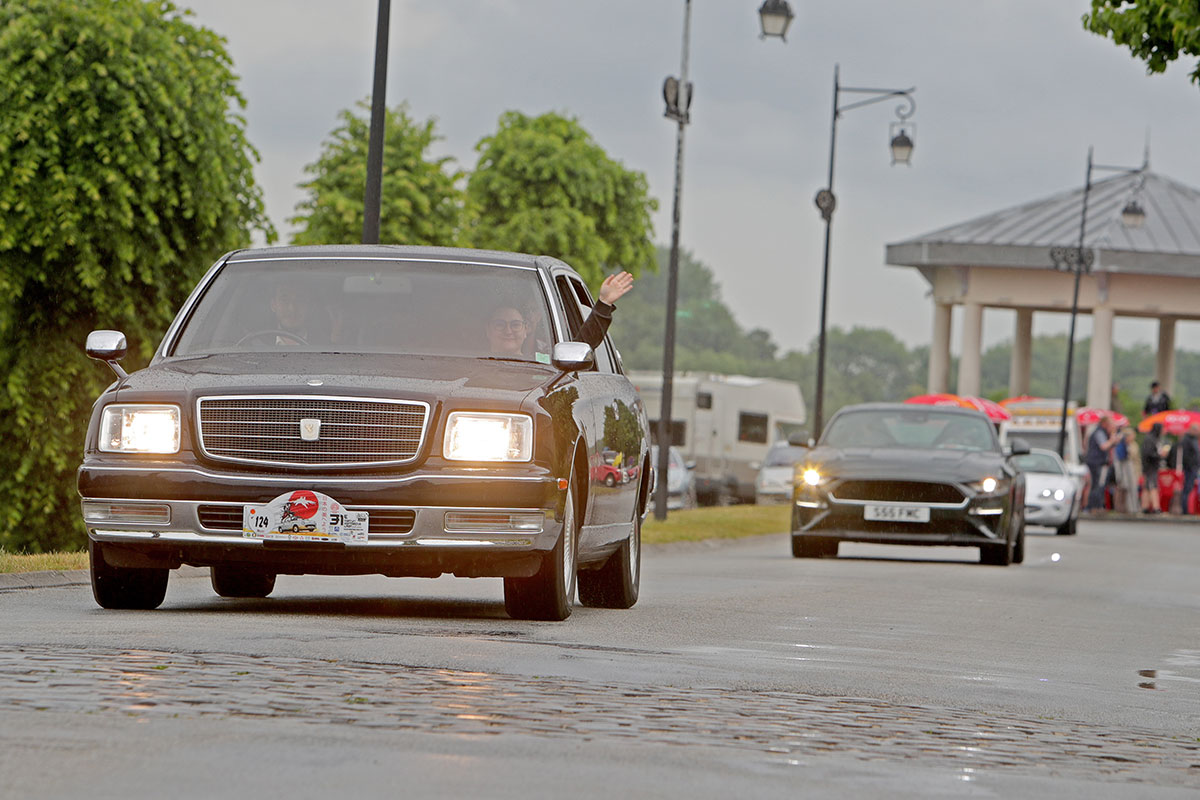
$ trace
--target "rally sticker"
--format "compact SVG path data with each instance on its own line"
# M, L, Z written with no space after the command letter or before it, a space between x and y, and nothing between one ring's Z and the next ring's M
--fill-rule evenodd
M243 508L243 534L245 538L297 541L367 542L368 512L349 510L328 496L311 490L295 490L284 494L265 504L246 504Z

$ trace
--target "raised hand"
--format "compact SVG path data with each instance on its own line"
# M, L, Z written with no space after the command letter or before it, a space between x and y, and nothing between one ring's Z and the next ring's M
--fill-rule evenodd
M630 273L623 271L616 274L610 275L605 278L599 290L599 300L609 304L615 304L615 301L627 293L632 288L634 280Z

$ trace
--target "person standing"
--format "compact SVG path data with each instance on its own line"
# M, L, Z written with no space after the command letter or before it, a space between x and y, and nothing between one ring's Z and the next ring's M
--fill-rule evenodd
M1127 425L1122 431L1127 456L1125 470L1123 477L1125 481L1125 504L1123 510L1131 514L1139 513L1141 506L1139 495L1139 488L1142 476L1142 460L1139 445L1133 428Z
M1161 504L1159 492L1158 475L1163 463L1161 435L1162 435L1162 423L1155 423L1148 434L1144 437L1141 448L1142 470L1145 485L1142 497L1142 512L1152 514L1161 512Z
M1104 502L1108 469L1111 453L1119 438L1115 433L1115 423L1110 416L1104 415L1088 437L1085 459L1092 480L1085 510L1092 511L1101 511L1106 506Z
M1159 381L1155 380L1150 385L1150 393L1145 400L1143 411L1143 416L1147 417L1153 414L1170 409L1171 405L1171 401L1169 396L1161 387Z
M1180 513L1185 515L1189 514L1189 498L1196 483L1197 474L1200 469L1200 424L1192 423L1179 443L1179 463L1183 473L1183 482L1180 507Z

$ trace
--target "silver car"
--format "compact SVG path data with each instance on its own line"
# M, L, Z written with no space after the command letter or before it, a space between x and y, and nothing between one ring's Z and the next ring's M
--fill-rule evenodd
M755 496L757 504L768 504L791 503L795 482L794 476L796 463L803 460L808 452L807 447L778 442L770 448L758 472L755 482Z
M1025 515L1027 524L1052 527L1061 535L1075 535L1083 493L1078 480L1070 474L1065 464L1058 454L1053 451L1044 449L1033 449L1030 453L1013 457L1013 464L1024 473L1026 478Z

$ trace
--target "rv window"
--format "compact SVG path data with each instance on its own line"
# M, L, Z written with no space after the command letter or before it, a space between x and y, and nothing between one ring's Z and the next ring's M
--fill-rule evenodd
M768 440L768 416L764 414L741 412L739 416L738 441L745 442L766 444Z
M699 409L712 409L712 394L709 392L698 392L696 396L696 407Z
M671 444L675 446L685 447L686 422L678 420L673 420L671 427ZM650 430L653 444L658 444L658 436L659 420L650 420Z

